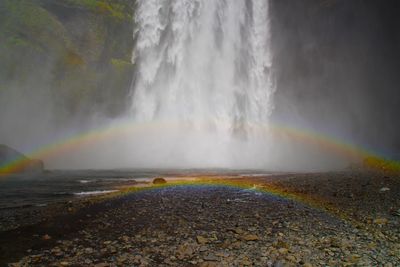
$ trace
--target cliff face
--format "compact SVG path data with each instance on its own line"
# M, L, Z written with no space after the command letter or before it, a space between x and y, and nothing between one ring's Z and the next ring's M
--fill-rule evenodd
M27 157L21 153L5 145L0 145L0 173L32 173L43 172L44 168L44 164L43 161L36 159L31 159Z
M22 95L33 91L45 91L50 97L49 101L55 102L55 108L54 112L60 115L71 116L79 111L83 113L94 109L109 116L114 116L121 112L124 108L127 91L131 82L132 72L131 55L133 43L132 33L133 29L132 15L134 1L114 0L61 0L57 1L47 0L2 0L0 4L0 58L0 94L9 91L17 91Z
M348 1L344 0L306 0L302 1L280 0L271 0L271 6L275 69L278 89L274 95L276 120L283 120L297 123L304 127L308 127L346 139L350 138L358 145L369 145L370 149L390 154L392 150L400 151L400 127L393 121L398 121L399 105L398 85L400 81L399 71L400 67L400 22L398 14L400 7L400 1L392 0L383 1L365 0ZM400 159L400 154L392 156Z

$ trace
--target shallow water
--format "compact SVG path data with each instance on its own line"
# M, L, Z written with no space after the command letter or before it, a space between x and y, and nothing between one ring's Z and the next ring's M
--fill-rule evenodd
M41 206L45 206L53 202L64 201L74 197L82 197L113 192L121 186L131 185L136 183L151 182L153 178L161 176L165 177L170 180L181 178L185 176L193 176L194 173L203 174L210 174L232 175L233 177L266 175L266 173L243 171L221 170L216 171L210 170L205 171L193 170L92 170L66 171L59 170L46 172L42 174L27 175L27 174L3 176L0 177L0 210L9 209L14 209Z
M142 182L150 180L157 175L157 173L139 172L111 171L54 171L46 173L31 175L14 175L4 176L0 178L0 209L8 209L38 206L44 206L52 202L63 200L76 196L85 196L93 194L97 194L106 193L112 190L119 186L135 183L135 181Z

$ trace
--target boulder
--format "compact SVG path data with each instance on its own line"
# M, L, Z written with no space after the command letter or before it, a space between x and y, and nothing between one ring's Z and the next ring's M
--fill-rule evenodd
M157 177L159 178L155 178L153 181L153 184L164 184L168 182L163 178L161 177Z

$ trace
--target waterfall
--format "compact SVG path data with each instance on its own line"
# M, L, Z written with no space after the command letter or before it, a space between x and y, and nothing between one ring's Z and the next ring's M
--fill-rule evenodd
M274 91L274 82L272 68L272 57L270 43L269 0L138 0L134 21L136 29L134 33L135 45L133 57L136 67L131 93L131 113L134 123L162 123L171 127L159 134L171 135L171 139L165 138L163 142L173 142L174 146L170 148L184 153L184 159L197 165L228 166L235 155L235 142L242 144L239 152L244 155L243 144L251 143L253 138L252 125L266 125L273 107L272 98ZM159 153L156 146L152 151Z

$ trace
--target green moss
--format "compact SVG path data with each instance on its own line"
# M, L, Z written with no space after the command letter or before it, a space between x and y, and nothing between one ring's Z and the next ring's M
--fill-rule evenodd
M127 92L131 82L133 66L129 61L133 43L132 36L132 5L135 1L127 0L0 0L0 82L0 91L16 90L23 95L24 90L44 90L51 91L59 113L63 115L73 116L74 112L81 112L86 108L92 107L111 115L117 114L122 111Z
M68 4L76 6L79 6L87 8L93 10L97 7L98 0L66 0L65 2Z
M15 36L11 36L5 40L5 44L6 46L17 47L24 48L31 47L31 44L25 39Z
M73 6L84 8L90 11L107 15L111 18L121 21L131 19L132 17L132 7L131 9L132 2L120 0L64 0L66 4Z
M132 68L132 64L131 63L124 60L118 59L113 58L112 60L111 58L111 63L115 70L118 70L116 71L121 72L129 70Z
M6 38L9 45L19 45L24 44L25 46L40 47L44 50L48 49L53 50L59 50L71 43L66 36L66 32L62 24L52 15L33 1L25 0L4 0L2 4L6 15L2 18L2 22L0 25L0 35Z

